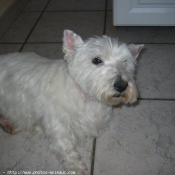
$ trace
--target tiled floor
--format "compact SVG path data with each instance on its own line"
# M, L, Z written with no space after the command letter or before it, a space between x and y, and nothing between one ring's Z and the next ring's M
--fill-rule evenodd
M138 60L138 69L136 77L136 81L140 92L140 96L137 104L133 106L116 107L114 111L115 117L108 131L94 141L89 141L84 148L79 148L83 159L86 163L89 169L90 175L171 175L175 174L175 27L118 27L117 33L113 33L112 28L112 0L96 0L92 1L86 0L79 1L77 0L31 0L5 33L0 38L0 54L18 51L26 52L27 51L33 51L43 56L53 59L62 58L62 40L63 30L67 28L73 30L79 34L85 39L94 35L100 35L104 34L115 37L117 36L122 41L130 43L142 43L146 44L144 50ZM62 171L62 167L54 155L49 153L47 140L43 137L39 138L38 136L31 138L23 134L19 134L12 136L0 130L0 174L7 174L8 170L21 171L19 170L38 171Z

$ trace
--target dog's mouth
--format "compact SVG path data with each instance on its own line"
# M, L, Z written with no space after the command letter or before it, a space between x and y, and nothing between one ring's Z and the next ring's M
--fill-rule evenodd
M118 94L114 94L113 96L114 98L118 98L122 96L123 94L124 93L120 93Z

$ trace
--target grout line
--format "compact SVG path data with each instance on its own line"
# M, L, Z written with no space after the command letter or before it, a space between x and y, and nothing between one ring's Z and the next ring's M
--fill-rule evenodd
M107 34L106 33L106 26L107 14L108 0L106 0L105 5L105 11L104 22L103 35Z
M175 101L175 99L173 97L172 99L170 98L171 99L165 98L138 98L138 100L145 101L143 100L147 101L145 100L150 101Z
M61 42L57 41L59 42L28 42L25 44L62 44L64 42L60 41Z
M59 42L28 42L25 44L61 44L64 42L60 41L61 42L57 41ZM5 44L3 45L8 44L10 45L11 44L24 44L24 42L16 42L14 43L10 42L12 43L4 42L2 43L0 43L1 45Z
M103 12L106 10L60 10L56 11L44 11L49 13L62 12ZM38 12L43 12L41 11L27 11L25 12L22 13Z
M6 45L7 44L11 45L16 44L22 44L24 43L16 42L14 43L0 43L2 45Z
M94 166L95 158L96 144L96 138L94 138L93 143L93 149L92 153L91 166L91 170L90 175L93 175L94 171Z
M44 9L35 23L28 35L26 39L25 40L25 41L20 49L19 53L20 52L22 51L30 36L33 31L41 18L45 11L47 7L51 0L49 0Z

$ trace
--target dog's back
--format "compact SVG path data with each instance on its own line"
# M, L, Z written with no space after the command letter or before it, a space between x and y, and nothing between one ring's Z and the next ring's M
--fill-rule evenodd
M11 54L1 55L0 58L0 106L1 114L3 115L15 124L17 123L18 129L26 129L31 127L34 123L33 116L41 116L42 114L38 115L37 112L41 110L42 104L44 100L41 99L46 97L46 90L49 96L49 91L54 91L56 81L58 84L60 80L54 80L57 78L57 74L66 74L67 69L64 60L50 60L46 58L39 56L34 53L13 53Z

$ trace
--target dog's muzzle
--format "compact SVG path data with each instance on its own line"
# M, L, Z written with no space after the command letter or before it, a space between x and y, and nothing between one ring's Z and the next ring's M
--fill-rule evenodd
M137 100L138 92L137 94L137 89L135 85L134 81L130 80L131 81L119 80L117 82L116 80L114 84L113 85L113 89L116 91L112 93L114 94L109 94L105 96L104 97L104 101L106 104L113 105L117 105L121 103L126 103L124 104L131 103L132 103L136 101Z

